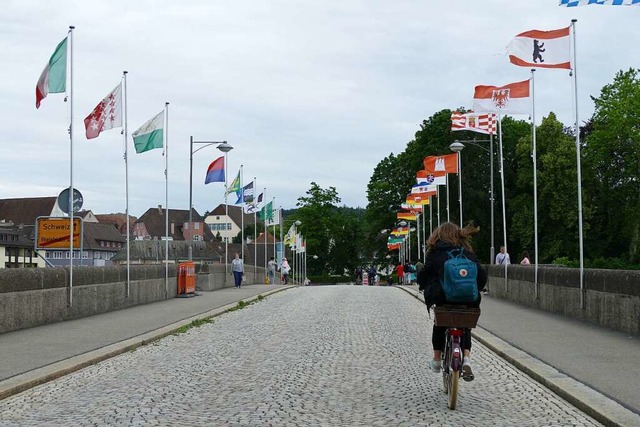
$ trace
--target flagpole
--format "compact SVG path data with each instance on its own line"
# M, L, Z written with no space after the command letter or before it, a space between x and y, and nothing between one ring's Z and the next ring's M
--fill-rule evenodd
M416 220L417 234L416 232L417 241L417 260L419 261L421 260L420 247L421 249L420 242L420 215L418 212Z
M432 200L432 196L429 196L430 223L430 232L429 234L430 236L433 231L433 211L432 206L433 208ZM438 188L436 185L436 189ZM426 243L426 240L425 241Z
M276 256L276 237L275 232L276 234L275 227L275 221L273 221L273 217L272 216L273 235L274 239L273 246L274 259ZM272 200L272 206L275 206L275 197L273 197ZM272 214L273 216L274 212L272 209Z
M580 132L579 124L578 101L577 66L576 61L577 57L576 46L576 25L577 19L572 19L571 24L573 36L573 69L574 85L575 107L575 129L576 147L577 169L578 204L579 239L580 273L581 307L582 309L586 308L584 281L584 258L583 235L583 220L582 197L581 174L581 165Z
M70 232L70 267L69 290L69 306L71 307L73 303L73 262L74 248L73 244L74 230L74 215L73 192L73 120L74 118L73 105L73 31L76 26L69 26L69 49L70 53L69 60L69 94L70 116L69 134L70 136L70 177L69 200Z
M168 174L168 164L169 166L168 158L169 152L168 147L169 143L168 132L168 110L169 102L165 102L165 128L163 133L165 140L165 212L165 294L167 299L169 295L168 277L169 261L169 210L168 201L169 197Z
M462 186L462 182L461 159L461 153L459 150L457 153L458 179L459 183L459 201L460 213L459 211L460 217L460 226L462 229L463 225L463 205Z
M494 189L494 150L493 146L494 142L494 135L493 132L490 136L490 185L491 221L491 239L490 256L490 260L489 265L494 264L495 260L495 247L494 218L494 206L495 202Z
M225 223L229 220L228 207L228 184L227 180L228 172L227 152L224 153L225 159L224 158L225 164L224 172L225 184L225 198L224 196L225 204ZM228 237L226 236L224 237L225 243L225 278L224 282L226 286L228 276Z
M264 268L266 273L267 265L268 250L267 239L267 234L268 230L267 225L267 219L266 204L265 202L264 210L264 214L262 215L264 223ZM266 186L264 189L263 195L263 199L266 203Z
M241 211L240 209L241 217L241 257L244 264L244 242L245 244L244 237L244 194L243 171L243 164L240 167L240 178L241 200Z
M447 222L450 222L450 211L449 200L450 196L449 187L449 179L448 177L449 175L450 174L446 173L446 185L447 193L446 191L447 201L446 207L447 215Z
M125 169L125 194L126 202L125 206L126 224L127 266L127 282L126 297L130 298L130 230L129 207L129 183L128 179L129 175L128 162L128 115L127 92L127 75L128 71L123 71L124 93L124 137L125 149L124 153Z
M285 250L286 247L283 238L283 233L284 219L282 213L282 207L280 207L281 211L281 214L279 218L280 232L280 238L282 254L280 260L276 259L276 263L277 262L279 261L278 265L281 266L282 262L282 258L285 257L286 249ZM282 283L282 272L280 267L280 282L278 283Z
M538 282L538 214L537 191L537 151L536 128L535 105L535 82L534 77L535 69L531 69L531 79L532 111L532 142L533 172L534 194L534 258L535 256L534 265L534 292L536 301L539 297Z
M436 194L437 200L437 219L438 225L439 227L441 222L440 219L440 204L439 191L440 185L438 185L437 188L437 196Z
M503 245L505 249L505 253L508 253L507 244L507 235L506 212L505 189L504 173L503 150L503 144L501 120L501 115L499 112L498 116L499 138L500 164L501 181L502 197L502 206L503 228ZM507 268L507 263L504 263L505 275L505 290L508 291Z
M254 246L254 283L258 282L257 281L257 199L258 195L256 194L257 192L256 176L253 179L253 185L254 197L253 201L254 205L254 242L253 240Z

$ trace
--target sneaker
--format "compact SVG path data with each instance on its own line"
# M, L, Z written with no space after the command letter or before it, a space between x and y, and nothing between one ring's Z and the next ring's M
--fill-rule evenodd
M436 373L436 374L441 372L441 368L442 366L441 361L437 361L432 359L429 363L429 366L432 371L432 372Z
M474 375L471 368L470 364L464 364L462 368L462 377L464 381L470 382L474 380Z

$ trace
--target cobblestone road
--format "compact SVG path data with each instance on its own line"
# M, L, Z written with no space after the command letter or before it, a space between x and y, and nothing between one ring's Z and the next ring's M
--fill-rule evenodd
M558 426L591 426L599 424L504 362L477 343L474 348L475 382L461 384L457 411L447 409L441 377L426 370L430 354L430 322L425 307L399 289L381 287L332 286L297 288L276 294L246 308L215 318L215 322L163 340L35 388L0 402L0 426L176 425L183 426Z

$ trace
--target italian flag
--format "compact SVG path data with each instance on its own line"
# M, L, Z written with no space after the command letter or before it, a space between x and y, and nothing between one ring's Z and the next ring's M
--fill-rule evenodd
M41 101L50 93L62 93L66 91L67 52L67 38L64 38L57 46L53 54L50 58L41 75L37 82L36 91L36 108L39 108Z
M144 124L132 134L136 153L140 153L154 149L163 147L164 110Z

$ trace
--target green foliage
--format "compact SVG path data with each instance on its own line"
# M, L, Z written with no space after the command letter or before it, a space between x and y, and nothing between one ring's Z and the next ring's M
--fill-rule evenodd
M209 317L209 318L196 319L189 324L181 327L176 330L174 334L179 334L187 332L188 330L192 328L196 328L206 324L210 324L213 323L213 319Z

